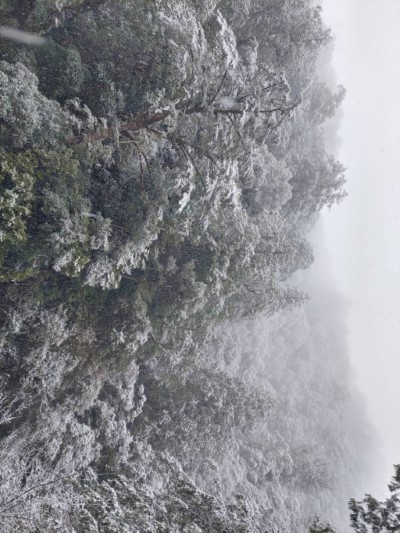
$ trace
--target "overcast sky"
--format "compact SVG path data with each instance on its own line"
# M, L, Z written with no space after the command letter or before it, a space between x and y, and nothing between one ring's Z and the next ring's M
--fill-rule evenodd
M349 314L349 346L351 358L356 371L358 385L367 397L370 417L382 437L383 459L379 466L378 485L385 486L393 472L392 465L400 462L400 214L400 0L323 0L324 18L336 36L333 64L339 82L347 87L347 95L343 105L344 116L339 132L342 142L338 157L347 167L349 197L339 206L324 214L326 240L332 263L332 273L340 290L350 299L352 305ZM375 487L366 487L366 491L377 491Z

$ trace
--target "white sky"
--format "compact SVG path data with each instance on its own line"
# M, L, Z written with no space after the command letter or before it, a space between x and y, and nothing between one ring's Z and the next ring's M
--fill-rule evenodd
M377 483L383 491L393 472L392 464L400 462L400 190L400 0L323 0L323 17L336 36L333 64L338 80L348 90L343 106L344 116L339 133L342 143L338 157L347 167L349 197L339 206L324 214L326 242L331 257L332 273L340 290L351 300L352 306L349 315L349 345L351 359L356 371L358 385L367 398L370 418L382 437L383 458L380 462ZM375 486L364 489L381 497Z

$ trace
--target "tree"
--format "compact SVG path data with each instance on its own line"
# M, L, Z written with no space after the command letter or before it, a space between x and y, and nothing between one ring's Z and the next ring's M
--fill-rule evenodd
M383 502L380 502L370 494L366 494L362 501L356 501L353 497L349 502L351 526L357 533L379 533L400 532L400 464L394 465L395 473L388 487L392 495Z
M204 114L217 117L225 117L238 132L237 137L242 140L241 131L249 130L253 137L267 138L278 131L284 120L289 118L293 112L300 103L300 99L290 100L289 95L290 89L286 80L280 73L269 69L266 73L261 73L251 84L243 85L232 80L226 82L228 69L217 82L217 88L204 95L204 86L193 95L194 88L189 86L184 90L189 94L188 88L193 93L189 98L183 99L166 101L163 109L149 110L129 118L125 116L114 117L106 122L105 127L97 128L89 134L77 135L67 139L68 144L74 145L83 142L90 142L113 138L117 135L132 138L132 133L148 128L178 114L185 116ZM224 89L224 85L228 85L228 89Z
M254 356L248 334L234 343L224 330L229 319L271 314L303 303L307 296L288 285L291 273L312 263L312 251L298 220L337 200L341 190L341 168L326 156L321 134L323 117L333 111L331 95L318 85L312 94L316 53L328 37L318 10L309 7L309 0L59 0L24 0L14 7L11 0L0 0L0 23L37 33L47 43L39 49L0 42L0 153L0 346L0 365L4 378L0 400L0 507L3 531L171 531L194 532L297 531L300 523L307 530L315 511L302 506L298 494L323 512L333 488L324 455L291 456L302 417L293 418L303 404L310 410L320 398L313 391L314 381L303 379L303 361L295 378L314 397L308 406L292 382L288 406L247 364ZM291 375L285 343L287 319L282 317L276 344L282 354L277 384ZM265 376L271 365L264 359L257 362L257 373ZM331 529L315 520L311 533L328 533ZM299 312L298 330L307 319Z
M341 85L338 86L336 94L332 92L325 82L317 81L313 83L306 93L306 98L308 109L308 113L310 114L312 123L316 125L324 123L327 118L332 118L341 104L345 96L346 92L345 88Z
M317 516L311 526L310 525L309 533L335 533L335 530L331 527L329 523L324 525L320 520L321 519Z
M46 98L38 89L39 80L21 61L13 65L5 61L0 61L0 99L2 103L0 110L0 141L2 145L19 149L33 142L38 145L43 144L54 146L62 137L63 129L66 125L66 117L63 113L59 104Z
M15 155L0 153L0 243L7 241L13 242L26 241L27 237L26 232L26 220L30 214L33 195L34 178L32 174L32 162L30 158L19 154Z

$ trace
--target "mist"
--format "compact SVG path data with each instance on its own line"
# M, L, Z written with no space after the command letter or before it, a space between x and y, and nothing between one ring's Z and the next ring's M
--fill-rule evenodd
M333 67L347 89L347 95L342 107L343 119L338 132L342 140L337 155L347 168L349 196L338 210L325 213L326 240L331 258L333 275L339 289L351 302L349 317L349 352L356 375L357 385L366 399L369 417L380 434L380 453L371 463L377 471L377 481L365 491L387 497L387 484L397 460L398 443L400 438L396 407L398 403L398 326L396 318L399 308L397 284L394 272L398 270L398 190L397 181L399 132L398 127L399 110L397 100L399 80L397 70L392 68L393 61L397 61L400 43L397 29L400 16L399 3L388 1L378 4L374 2L328 2L323 3L324 17L335 33L335 48L332 58ZM382 101L381 88L384 84L386 88L384 105Z
M400 466L391 485L393 496L384 504L363 495L389 482L388 454L378 449L386 442L376 418L390 419L369 393L365 378L375 379L371 355L380 340L372 310L374 266L368 246L390 258L390 272L396 272L398 255L390 256L391 237L379 240L380 225L360 227L371 212L378 221L385 208L373 206L377 178L369 173L362 191L359 179L375 157L362 155L376 138L380 114L365 113L367 96L357 84L359 74L347 46L360 47L346 24L373 27L371 2L364 14L355 1L350 8L338 3L338 20L311 0L126 0L36 0L19 5L11 0L0 0L0 507L2 532L123 533L342 533L379 523L383 532L395 521L400 480ZM382 40L388 10L376 20ZM383 351L394 353L388 337ZM391 123L390 113L385 110L384 123ZM357 143L362 128L366 143ZM371 114L376 131L368 130ZM376 389L383 396L382 379Z

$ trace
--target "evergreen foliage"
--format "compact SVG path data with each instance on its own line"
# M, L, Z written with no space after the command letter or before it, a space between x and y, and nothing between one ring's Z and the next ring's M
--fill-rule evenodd
M285 532L303 531L329 494L336 499L335 479L313 448L305 450L296 429L293 441L280 418L296 419L278 388L231 371L225 337L234 338L232 324L261 316L265 319L304 305L309 298L291 279L296 271L309 268L314 256L306 234L321 209L344 198L344 167L324 150L323 121L332 116L344 96L342 87L332 93L316 74L317 53L331 38L318 9L307 0L140 0L35 0L17 3L0 0L0 24L40 34L47 43L32 48L21 43L0 43L0 368L2 376L0 402L0 507L3 531L122 532ZM307 492L311 504L301 510L298 503ZM289 344L286 359L296 350Z
M391 481L388 486L391 496L383 502L380 502L370 494L366 494L362 501L356 501L353 497L349 502L351 526L357 533L387 533L400 530L400 465L394 465L395 473Z

